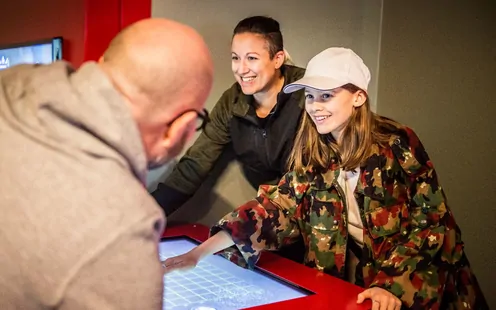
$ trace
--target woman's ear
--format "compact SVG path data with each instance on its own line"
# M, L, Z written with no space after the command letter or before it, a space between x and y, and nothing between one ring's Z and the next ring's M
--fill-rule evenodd
M275 67L277 69L279 69L284 63L285 59L285 55L284 51L279 51L274 55Z
M360 90L356 92L353 97L354 97L353 102L353 106L358 108L359 107L363 105L366 101L367 100L367 96L365 92L361 90Z

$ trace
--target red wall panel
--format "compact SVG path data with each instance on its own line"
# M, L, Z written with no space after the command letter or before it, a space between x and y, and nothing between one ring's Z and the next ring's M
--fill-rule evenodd
M152 0L121 0L121 29L141 19L147 18L151 17L151 12Z
M97 60L102 54L111 40L120 30L120 4L121 0L85 0L85 21L84 44L84 60Z
M78 66L84 59L84 42L83 38L84 34L85 22L84 14L85 8L85 0L46 0L42 1L32 0L17 0L13 1L2 1L1 9L0 28L0 45L34 41L59 36L64 37L63 53L64 58Z
M141 19L151 17L151 0L108 0L104 1L98 0L86 0L85 19L86 23L85 34L85 40L84 44L85 48L84 60L98 60L113 37L122 29L132 23Z
M36 0L16 0L2 3L1 9L2 13L0 20L0 45L26 42L49 38L57 36L62 36L64 40L63 51L63 58L77 67L85 60L98 60L112 38L124 27L138 20L151 16L151 0L46 0L42 1Z

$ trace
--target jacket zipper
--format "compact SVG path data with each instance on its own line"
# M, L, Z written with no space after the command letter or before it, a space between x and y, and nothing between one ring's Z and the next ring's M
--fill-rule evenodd
M267 168L270 168L269 155L268 150L268 146L267 131L266 127L262 129L262 136L264 141L265 149L265 157Z
M253 133L255 134L256 138L255 142L256 142L255 148L258 148L259 144L258 143L263 143L265 150L264 154L265 156L265 163L264 163L267 168L270 168L267 140L267 125L268 119L264 127L261 127L259 122L255 119L253 119L250 117L242 116L238 116L242 119L249 121L254 127ZM262 137L262 141L260 142L259 137L260 132ZM271 115L267 117L271 117L273 115Z
M262 136L264 140L265 148L265 156L267 167L268 168L270 168L271 167L269 159L269 155L268 151L269 149L267 135L268 135L267 131L267 127L268 127L272 117L274 115L275 111L269 113L268 118L265 123L263 128L262 129ZM277 102L276 105L277 107Z

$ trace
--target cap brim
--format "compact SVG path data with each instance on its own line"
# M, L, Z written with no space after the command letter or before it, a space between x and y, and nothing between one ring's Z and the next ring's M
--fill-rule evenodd
M319 90L330 90L347 84L332 78L317 76L311 77L304 77L301 79L287 85L283 89L283 93L291 93L299 90L305 88L311 88Z

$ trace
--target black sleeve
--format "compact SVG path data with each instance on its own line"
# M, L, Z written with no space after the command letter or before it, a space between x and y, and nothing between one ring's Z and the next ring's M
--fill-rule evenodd
M208 175L221 155L225 148L231 141L229 125L232 114L232 89L228 89L221 97L212 110L209 121L204 130L195 142L180 160L166 180L158 185L156 190L152 192L152 195L165 212L168 215L180 208L196 191L201 185Z
M189 200L192 196L192 194L187 194L175 189L175 188L169 186L164 183L159 183L156 190L151 193L151 194L156 201L161 207L164 211L166 216L168 216L174 212L178 209Z

